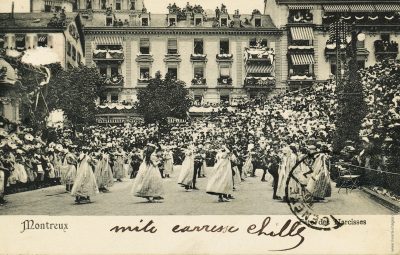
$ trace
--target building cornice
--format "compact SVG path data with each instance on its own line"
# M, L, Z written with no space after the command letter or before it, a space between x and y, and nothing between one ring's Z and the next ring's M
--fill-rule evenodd
M16 27L5 27L0 30L3 33L63 33L65 30L65 28L58 28L40 27Z
M172 35L170 34L177 35L239 35L282 35L282 29L272 28L274 29L268 28L269 29L258 28L250 29L252 28L234 29L225 30L217 28L178 28L152 27L89 27L85 27L83 32L87 35L124 35L141 34L152 35L150 34L159 35Z
M375 0L276 0L277 4L290 4L294 5L299 4L316 5L329 4L335 4L333 5L341 4L345 5L352 4L375 4L379 3ZM380 3L389 4L397 4L400 2L397 0L382 0L378 2Z

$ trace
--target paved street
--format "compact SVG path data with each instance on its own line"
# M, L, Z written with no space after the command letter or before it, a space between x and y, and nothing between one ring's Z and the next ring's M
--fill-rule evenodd
M147 203L144 199L135 197L130 194L133 181L127 179L121 183L117 183L111 188L109 193L101 193L92 198L93 203L89 204L75 205L73 197L64 192L65 187L60 185L44 189L9 195L5 198L10 202L0 208L0 214L5 215L236 215L286 215L291 213L287 203L272 200L272 191L271 182L260 182L262 171L257 169L258 178L249 178L239 186L239 190L233 193L236 199L227 203L218 203L216 196L208 195L205 191L208 178L201 178L198 182L199 191L186 192L176 182L179 166L171 179L164 179L165 199L164 203ZM314 209L320 214L345 215L391 214L391 211L369 199L367 195L358 189L346 194L344 189L338 194L337 189L333 188L332 197L327 199L327 202L316 204ZM206 171L209 176L211 168Z

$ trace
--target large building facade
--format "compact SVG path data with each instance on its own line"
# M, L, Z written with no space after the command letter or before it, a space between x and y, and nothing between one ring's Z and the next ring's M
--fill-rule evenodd
M15 57L21 56L26 54L39 57L38 63L45 62L59 62L63 68L80 66L79 65L84 63L84 37L81 29L80 18L77 13L21 13L9 14L5 13L0 15L0 49L5 49L7 55Z
M370 66L383 59L398 59L398 45L400 41L400 1L384 0L378 1L366 0L266 0L264 13L270 15L275 25L282 30L281 45L282 62L280 63L282 72L281 80L286 82L289 88L294 89L307 85L315 81L328 79L337 73L336 60L337 54L335 40L337 35L328 29L332 23L341 20L347 24L350 30L354 30L358 33L362 33L366 36L360 36L357 42L357 58L359 67ZM340 43L345 45L348 40Z
M281 31L275 27L269 16L258 12L248 15L240 14L238 10L234 12L228 12L224 6L219 9L212 15L197 10L193 10L179 13L170 8L169 14L153 14L148 12L141 1L121 1L122 8L118 5L117 11L109 6L105 11L101 8L88 12L84 11L85 55L85 64L90 66L95 65L103 76L107 77L110 84L109 89L100 100L110 102L135 101L138 90L146 86L150 77L154 77L155 73L160 71L163 76L168 73L176 78L185 82L197 103L218 103L222 101L232 102L282 87L280 66L275 64L281 61L280 43ZM99 8L92 0L92 8ZM136 7L129 7L128 3L134 3Z

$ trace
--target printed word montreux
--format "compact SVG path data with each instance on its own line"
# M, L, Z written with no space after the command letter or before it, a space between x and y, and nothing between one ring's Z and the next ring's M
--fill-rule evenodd
M22 233L28 230L61 230L64 232L69 229L67 223L52 223L46 222L38 223L33 220L24 220L21 224L23 228L21 232Z

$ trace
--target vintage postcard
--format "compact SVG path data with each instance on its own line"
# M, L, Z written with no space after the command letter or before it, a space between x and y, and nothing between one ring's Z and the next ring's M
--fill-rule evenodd
M254 0L248 1L174 0L0 0L0 254L400 254L400 0Z

